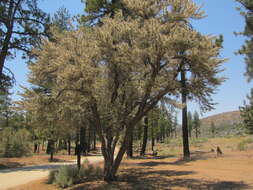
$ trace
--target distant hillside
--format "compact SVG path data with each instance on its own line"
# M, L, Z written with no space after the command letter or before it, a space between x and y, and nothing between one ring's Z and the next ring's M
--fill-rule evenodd
M240 124L242 120L240 116L240 112L238 111L230 111L232 112L227 112L218 114L201 119L201 130L202 136L207 137L209 136L210 137L214 135L212 131L211 124L213 122L215 126L215 136L227 136L231 135L242 134L244 131L244 129L240 127L239 122Z
M240 123L242 121L240 116L240 112L238 111L232 111L230 112L226 112L218 114L201 119L201 126L210 126L212 122L217 126L226 125L234 125Z

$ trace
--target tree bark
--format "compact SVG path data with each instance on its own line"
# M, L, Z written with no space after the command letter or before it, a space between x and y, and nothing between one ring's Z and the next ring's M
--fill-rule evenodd
M81 165L81 151L82 153L81 149L81 145L79 143L77 146L77 166L80 171Z
M147 115L144 119L144 124L143 139L142 148L141 149L140 156L144 156L145 154L147 142L148 136L148 119Z
M154 131L154 127L152 124L151 138L151 148L153 152L154 150L155 142Z
M37 152L39 155L40 151L40 143L38 143Z
M44 145L45 143L43 139L42 144L42 151L44 151L45 150Z
M9 6L8 12L8 16L9 20L8 19L8 24L6 25L7 29L6 35L4 39L2 48L0 54L0 81L1 81L3 73L4 64L7 56L8 55L9 45L12 35L14 23L14 19L13 17L15 14L16 8L14 6L14 2L15 1L11 0ZM18 6L20 5L15 5Z
M181 76L182 92L182 103L184 104L184 108L182 110L182 126L183 144L183 153L184 159L189 159L190 157L189 143L188 138L188 128L187 123L188 125L187 118L187 95L186 80L185 71L182 70L181 72Z
M54 147L54 142L55 144L54 140L48 140L48 143L46 153L49 154L50 154L50 161L53 161Z
M93 150L96 150L96 131L93 127Z
M76 148L75 148L77 159L77 166L80 171L81 165L81 149L80 138L81 134L80 133L82 129L82 127L78 128L80 127L77 128L76 139Z
M81 155L83 152L86 156L87 151L86 140L86 128L82 126L81 128L80 126L80 147Z
M107 154L106 158L105 156L104 167L104 180L108 182L112 181L116 181L117 180L115 169L114 163L114 159L112 155L113 155L110 150L106 150Z
M52 162L54 157L53 158L54 154L52 150L51 152L50 155L50 162Z
M34 143L34 153L37 153L38 149L38 144L36 143Z
M131 133L129 139L127 150L127 157L132 158L133 156L133 131L129 132Z
M91 135L92 130L91 132L91 127L89 127L88 132L87 146L87 152L90 152L91 150L91 142L92 142L91 138L92 134Z
M69 137L68 142L68 155L71 155L71 139Z

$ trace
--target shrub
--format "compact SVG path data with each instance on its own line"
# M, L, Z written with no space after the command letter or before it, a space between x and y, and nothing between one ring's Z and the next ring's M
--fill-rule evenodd
M15 141L13 141L11 145L10 143L5 150L5 155L3 156L8 157L19 157L26 156L30 155L30 147L23 143Z
M55 180L55 177L58 172L58 170L50 170L47 182L49 184L53 184Z
M79 172L77 167L71 166L63 166L59 168L58 172L55 172L55 174L54 179L55 177L54 183L58 185L63 188L69 187L70 186L79 182L81 177L83 176L78 175L83 172Z
M247 149L248 148L247 145L251 143L253 143L253 139L251 138L247 138L249 139L242 140L239 144L238 142L237 148L238 150L243 151Z
M88 161L89 160L85 160L84 163L84 164L80 169L80 170L75 166L63 166L56 170L54 170L50 171L47 182L51 184L53 183L63 188L65 188L75 184L79 183L84 179L86 178L87 179L94 177L100 177L103 175L103 171L100 167L91 165Z
M8 128L4 130L3 134L5 138L3 142L2 143L3 148L2 149L4 158L5 157L16 157L29 156L31 153L30 144L29 139L30 141L30 136L29 132L25 129L23 129L16 131L13 129Z
M246 150L246 145L245 141L241 141L243 142L238 143L237 148L239 151L243 151Z

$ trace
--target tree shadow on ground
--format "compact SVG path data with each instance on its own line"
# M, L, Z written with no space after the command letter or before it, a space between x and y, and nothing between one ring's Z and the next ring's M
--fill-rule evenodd
M191 157L188 159L186 159L180 158L175 161L167 162L169 161L163 162L154 161L146 162L142 162L138 164L138 165L151 167L161 165L183 165L190 162L200 160L206 160L215 158L214 154L209 153L211 152L196 151L194 152L192 152ZM167 157L168 156L164 157L148 157L142 158L144 157L136 158L134 159L145 160L151 159L154 160L160 160L172 157L176 157L175 156L171 156Z
M135 156L130 159L135 160L144 160L153 159L157 160L160 159L164 159L176 157L175 155L171 155L167 154L169 155L156 156L150 155L152 154L148 154L144 156Z
M90 190L107 190L105 189L112 190L154 190L159 189L163 190L178 189L208 190L239 190L244 189L249 187L248 185L242 182L228 181L211 181L200 179L195 179L190 176L195 173L192 171L187 171L165 170L151 170L146 167L141 167L137 168L130 168L124 169L120 172L118 182L107 183L101 180L92 181L88 181L83 184L81 184L69 189L72 190L81 190L85 189Z
M193 153L192 151L190 158L188 159L180 158L177 160L172 162L168 162L168 164L173 165L183 165L193 161L204 160L212 159L216 158L216 157L215 153L211 152L198 151L194 151Z
M0 173L9 173L23 171L21 172L28 171L45 171L53 169L56 169L67 164L63 163L65 164L58 164L56 163L54 164L39 165L35 166L28 166L16 168L11 168L0 170ZM73 165L73 166L77 164L69 163L68 165Z
M0 170L2 169L6 169L15 168L22 167L25 165L17 162L9 162L6 164L0 164Z
M54 160L50 160L50 158L48 159L49 163L56 163L67 162L71 162L73 161L63 159L55 158L52 159Z

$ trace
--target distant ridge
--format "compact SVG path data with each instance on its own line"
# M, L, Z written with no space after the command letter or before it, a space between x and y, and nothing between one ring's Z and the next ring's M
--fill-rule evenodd
M210 126L212 122L217 126L218 125L232 125L240 123L242 120L240 116L240 112L238 111L229 111L231 112L226 112L209 116L205 118L201 119L201 125L204 126Z

